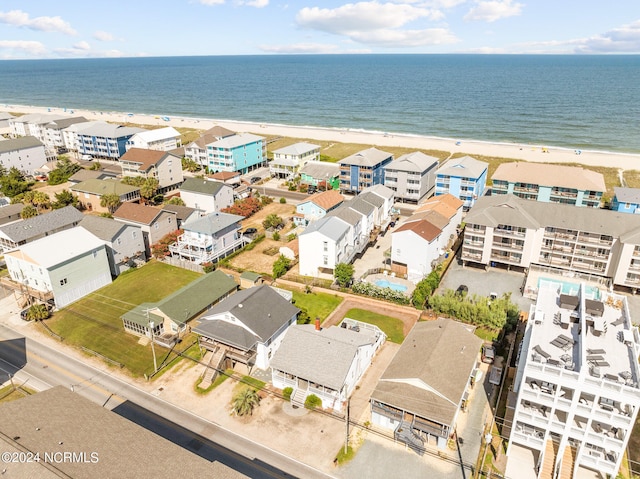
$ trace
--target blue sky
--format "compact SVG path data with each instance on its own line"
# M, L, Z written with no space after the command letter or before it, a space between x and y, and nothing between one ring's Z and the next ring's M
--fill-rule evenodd
M350 2L336 0L153 0L72 2L44 0L0 2L0 59L142 56L352 53L640 53L640 0L635 0L434 0L389 0Z

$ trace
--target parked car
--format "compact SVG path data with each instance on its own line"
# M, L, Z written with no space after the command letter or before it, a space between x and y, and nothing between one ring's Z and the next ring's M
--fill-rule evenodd
M250 178L250 183L253 184L254 184L260 181L262 178L258 176L255 176Z
M20 313L20 318L25 321L29 321L28 314L30 307L23 309Z
M468 288L466 285L462 284L457 288L456 293L457 294L462 296L468 293Z
M252 227L250 228L248 228L241 234L246 235L253 235L257 233L257 229Z
M493 364L495 357L495 350L493 346L488 345L484 345L482 348L482 362L489 364Z

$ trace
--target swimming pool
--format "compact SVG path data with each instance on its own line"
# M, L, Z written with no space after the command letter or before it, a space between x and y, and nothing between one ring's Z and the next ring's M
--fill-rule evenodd
M580 289L580 283L575 283L546 278L539 278L538 283L538 289L543 283L559 284L561 287L561 293L574 296L577 295ZM585 285L585 294L587 298L596 300L600 300L600 290L596 287L588 285Z
M404 285L396 283L391 282L385 279L377 279L375 282L376 285L383 288L389 288L395 291L402 292L406 292L408 288Z

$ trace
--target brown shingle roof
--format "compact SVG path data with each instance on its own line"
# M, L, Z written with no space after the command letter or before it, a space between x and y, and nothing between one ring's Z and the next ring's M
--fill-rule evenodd
M456 214L459 209L463 206L464 202L452 195L448 193L443 195L433 197L424 202L420 207L416 209L416 213L433 210L450 219Z
M344 201L344 197L336 190L327 190L327 191L315 194L309 197L307 201L310 201L324 209L326 211L338 205Z
M208 175L208 177L219 180L224 181L241 175L240 174L239 172L230 172L222 171L211 175Z
M152 166L156 165L164 158L170 154L168 152L138 148L130 148L119 160L123 161L140 164L139 171L147 171Z
M429 242L432 242L438 235L442 233L442 230L433 224L423 219L419 219L421 220L406 222L396 229L396 233L403 231L412 231Z
M597 191L603 192L606 191L604 176L599 173L579 167L547 164L540 164L525 162L514 162L500 164L492 176L492 180L501 180L510 182L535 184L543 186L572 188L580 190Z
M139 204L137 203L125 202L117 209L113 215L114 218L119 218L147 225L151 224L159 214L163 212L163 210L156 208Z
M425 220L429 222L439 228L442 229L450 223L450 219L435 210L426 210L428 211L419 212L415 213L409 217L406 221Z

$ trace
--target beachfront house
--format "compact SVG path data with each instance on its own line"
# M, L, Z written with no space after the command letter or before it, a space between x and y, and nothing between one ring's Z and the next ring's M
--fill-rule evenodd
M77 138L77 150L80 155L87 155L99 159L101 158L113 160L118 160L126 151L126 143L133 135L147 130L140 128L117 125L104 122L88 122L85 127L84 124L78 125L75 133Z
M201 276L187 285L156 303L142 303L121 316L125 331L132 334L151 338L153 328L153 340L170 348L188 329L188 322L206 311L235 292L239 288L234 280L221 271L217 270Z
M376 326L346 318L341 327L335 326L321 328L318 319L315 325L295 325L289 328L271 362L271 373L273 386L280 389L292 387L291 403L303 408L307 396L313 394L321 399L323 408L339 412L343 410L347 400L370 365L374 356L386 339L386 335Z
M47 154L44 146L42 142L33 136L26 136L8 140L0 141L0 165L7 171L14 167L22 173L26 175L32 175L36 169L40 167L47 162Z
M76 195L81 204L90 211L94 211L100 213L110 213L108 206L101 206L102 197L106 195L117 195L121 203L132 202L138 202L140 199L140 188L138 187L124 184L114 179L101 180L99 179L91 179L69 186L69 190Z
M270 173L272 177L284 178L291 179L297 174L300 167L310 161L318 161L320 156L320 146L304 142L299 142L273 151L273 159L269 163Z
M473 333L474 327L445 318L439 318L433 321L418 322L409 333L391 362L379 380L371 396L371 421L373 425L392 431L396 440L419 452L427 445L434 445L443 450L447 449L449 440L454 433L457 420L469 394L472 378L479 363L479 352L483 341Z
M0 135L5 135L9 136L11 133L11 127L9 121L10 120L16 117L7 112L0 112Z
M447 250L453 243L457 237L457 230L462 219L463 202L450 194L430 198L426 203L417 210L392 232L391 259L391 270L400 276L406 277L410 281L417 282L430 273L440 260L444 259Z
M163 194L176 189L182 184L183 178L181 158L174 154L161 150L143 149L135 147L129 149L120 159L123 177L155 178L158 182L157 194Z
M338 190L340 187L340 168L337 164L333 163L317 161L309 161L299 169L300 177L300 183L302 184L315 186L320 189L331 189Z
M524 162L501 163L492 176L492 195L507 194L512 194L521 198L544 202L550 202L595 208L599 208L606 189L604 178L602 174L579 167L543 164Z
M393 160L393 154L373 148L368 148L338 161L340 172L340 188L341 192L358 194L362 189L370 186L384 183L384 167Z
M207 214L221 211L222 209L230 207L234 201L234 192L232 186L219 181L210 180L205 178L187 178L180 187L180 196L186 206L200 210Z
M245 237L240 234L242 216L216 212L182 224L183 234L178 237L176 243L172 244L169 248L172 255L198 264L213 263L237 250L245 245Z
M267 285L262 285L237 292L215 306L205 315L199 318L199 323L191 329L200 336L200 345L213 352L213 356L209 364L212 368L221 369L243 365L250 371L254 368L268 370L271 360L278 349L288 329L295 325L300 309L296 307L277 290Z
M619 212L635 214L640 214L640 188L614 187L614 197L611 204L611 209Z
M27 219L14 222L0 226L0 249L4 252L9 251L60 231L73 228L78 225L83 218L83 214L74 207L70 205L69 206L38 215ZM11 208L12 204L2 209Z
M53 152L66 153L67 150L63 133L65 129L73 125L86 123L88 120L83 117L73 117L69 118L64 118L53 120L46 124L42 125L41 131L43 139L42 141L49 150Z
M10 137L15 138L26 136L32 136L36 138L44 144L45 142L45 134L44 130L46 125L51 122L67 118L67 115L46 113L48 114L34 113L9 118Z
M549 280L540 284L536 302L531 306L512 388L508 393L507 410L502 435L508 437L506 477L618 477L640 408L640 367L638 360L640 345L637 328L633 324L626 296L605 292L595 297L584 282L571 294L565 294L561 283Z
M344 201L344 197L337 191L333 190L328 190L323 192L314 194L305 200L299 203L296 207L296 212L293 218L294 223L299 226L305 226L310 222L323 217L329 212L338 207Z
M235 171L245 174L253 170L266 165L266 142L265 138L255 135L247 133L238 133L207 144L208 167L209 171L213 173L221 171Z
M92 215L85 215L78 225L88 231L100 239L104 241L107 251L107 255L112 276L117 277L123 272L133 267L144 264L146 260L145 247L141 227L128 224L108 218Z
M104 241L82 228L73 228L53 234L21 246L19 249L5 253L5 259L10 278L21 285L20 289L22 293L42 301L54 301L57 308L61 308L112 282L108 258Z
M436 177L436 186L435 195L441 195L449 193L463 201L465 211L472 207L478 199L484 194L487 176L488 163L479 161L469 156L465 156L460 158L451 159L446 162L437 170Z
M397 199L403 202L408 202L417 203L424 198L433 193L435 186L436 173L439 163L438 159L420 152L413 152L399 157L384 167L384 185L393 190Z
M172 127L165 127L141 132L134 134L127 142L125 147L127 151L133 148L135 148L162 151L168 152L181 146L180 139L181 136L179 132Z
M130 224L141 228L143 239L145 253L147 257L151 257L151 245L155 244L166 235L178 229L176 213L161 209L136 203L126 202L121 205L113 214L114 219L123 223Z
M207 145L219 140L235 135L235 132L219 126L214 126L214 127L206 131L197 139L185 145L185 158L192 160L203 168L207 168L209 161L207 151Z

